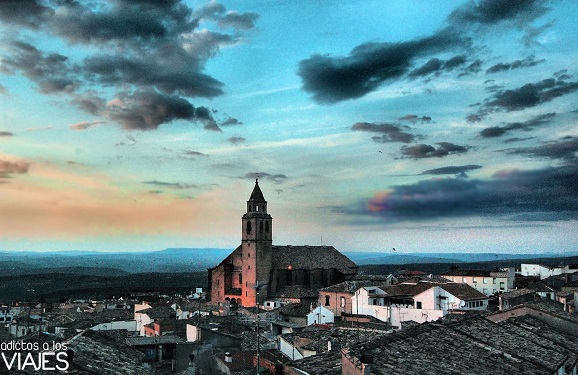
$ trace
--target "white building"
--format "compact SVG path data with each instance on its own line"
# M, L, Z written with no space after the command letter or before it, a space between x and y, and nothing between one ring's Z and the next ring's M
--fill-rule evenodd
M438 320L452 310L486 310L488 305L488 297L467 284L449 283L442 284L425 282L421 283L407 284L403 283L387 287L366 287L358 289L352 298L352 308L354 314L367 315L388 323L393 326L401 327L403 321L412 321L421 323Z
M540 277L540 279L544 279L553 276L578 272L578 268L575 266L568 266L570 265L562 266L547 266L539 264L521 264L520 274L524 276L533 276Z
M470 270L453 270L441 276L455 283L463 283L469 285L487 296L489 296L495 293L505 293L515 289L515 270L512 266L498 271Z

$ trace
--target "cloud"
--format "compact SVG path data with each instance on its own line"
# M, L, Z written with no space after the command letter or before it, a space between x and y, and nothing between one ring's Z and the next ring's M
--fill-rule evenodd
M15 32L5 34L6 53L0 56L0 72L6 74L22 74L37 85L39 91L45 94L68 94L73 104L85 112L118 120L125 128L131 128L132 114L112 113L105 103L109 100L102 97L93 89L101 85L117 90L116 97L123 96L125 92L155 91L174 99L192 97L212 98L223 94L224 83L204 72L207 60L215 57L223 47L237 44L243 36L243 31L254 28L258 15L254 13L227 12L224 6L215 2L194 10L182 0L144 1L124 0L93 2L24 0L0 2L0 18L5 29L13 26ZM71 53L70 58L59 53L44 52L27 43L15 38L26 29L36 32L38 37L59 37L82 54ZM232 29L225 32L218 32L199 27L200 22L211 22L219 26ZM220 131L219 125L211 119L204 122L205 130ZM148 122L147 129L154 129L160 123L155 119ZM171 115L160 121L169 122Z
M237 145L246 141L246 139L242 137L238 136L233 136L228 139L229 142L235 145Z
M546 61L547 60L543 59L536 61L534 56L530 56L522 60L516 60L510 63L499 63L491 67L486 70L486 74L496 73L498 72L505 71L522 68L531 67Z
M578 185L574 182L578 171L578 164L564 166L528 171L503 171L487 180L468 180L457 178L449 178L425 180L412 185L395 186L392 190L378 193L364 205L364 210L359 213L363 216L379 216L384 223L415 221L453 217L476 216L515 220L575 220L578 209Z
M438 75L445 71L450 71L457 67L466 63L466 56L460 55L446 61L443 61L437 58L433 58L421 66L408 73L409 78L416 78L426 76L431 74Z
M13 136L13 133L12 132L4 131L0 131L0 137L8 137Z
M218 25L223 28L230 27L237 29L251 29L255 27L255 24L259 16L255 13L250 12L242 14L236 11L229 11L218 21Z
M10 55L6 56L0 56L0 72L6 74L13 74L20 72L29 79L37 84L40 92L47 94L56 93L71 93L75 91L79 83L73 76L72 70L67 57L57 53L50 53L46 54L36 48L30 44L18 41L8 42L7 49Z
M407 133L402 131L401 127L394 125L385 123L381 124L377 124L362 122L354 124L351 128L352 131L361 131L377 133L381 133L381 135L372 137L375 142L381 143L398 142L409 143L413 141L415 137L414 135Z
M242 125L243 123L237 119L232 117L229 117L229 118L221 123L221 126L229 126L238 125Z
M386 82L403 77L410 69L415 59L438 52L448 50L453 47L467 45L468 41L448 29L443 29L430 36L399 43L367 43L357 46L345 57L330 57L317 54L299 62L298 73L303 82L303 89L312 94L315 101L322 104L332 104L340 101L359 98L376 89Z
M180 119L193 121L196 120L203 122L205 127L210 126L214 121L209 110L204 107L195 107L186 100L177 96L165 95L149 90L144 91L138 91L132 94L124 93L118 94L114 100L108 103L105 112L106 117L121 124L126 129L134 129L147 130L156 129L159 125Z
M238 178L245 179L256 179L256 178L269 180L276 184L279 184L286 181L288 178L286 175L282 174L275 174L273 175L268 173L262 172L258 172L260 173L247 173L243 176Z
M173 183L169 182L165 182L156 180L151 180L153 181L144 181L142 182L143 184L152 185L169 188L176 189L185 189L198 188L198 186L194 184ZM157 192L161 193L161 190Z
M578 158L578 137L566 137L561 140L547 143L542 145L531 147L503 150L509 154L530 156L533 157L544 157L553 159L574 160Z
M526 25L535 19L545 14L549 9L544 1L538 0L502 1L500 0L484 0L477 2L469 2L453 11L448 18L451 22L458 25L470 23L484 25L491 25L503 22L512 22L518 25Z
M382 42L364 43L352 49L349 55L333 57L328 55L315 54L299 62L298 73L302 80L303 90L311 94L316 102L322 104L332 104L342 101L360 98L389 82L405 78L413 78L439 74L443 71L449 71L465 64L468 60L465 54L457 55L446 61L432 55L439 53L449 53L456 49L471 53L468 49L476 38L475 31L490 32L489 26L501 24L516 27L530 27L531 22L546 13L549 9L541 0L526 0L511 2L505 2L498 0L484 0L479 2L469 2L453 11L446 20L446 26L428 36L395 43ZM478 59L462 68L458 76L474 74L481 70L482 61ZM429 58L420 66L414 67L418 59ZM490 30L495 33L496 28Z
M30 165L30 163L23 161L18 161L0 160L0 178L8 178L10 174L24 174L28 172Z
M73 130L85 130L91 127L105 123L102 121L85 121L78 123L69 125L69 128Z
M511 112L533 107L553 100L557 98L574 92L578 90L578 82L567 82L561 79L549 78L538 82L526 84L516 89L510 90L499 90L482 105L478 112L467 116L467 121L472 122L479 121L490 113L502 111Z
M541 126L548 124L556 115L555 113L548 113L537 116L532 119L525 122L519 122L509 123L503 126L499 126L489 127L484 129L480 131L480 135L485 138L499 137L510 131L515 130L521 130L528 131L533 129L534 127Z
M208 156L208 155L201 152L196 151L192 151L191 150L187 151L185 151L181 154L183 155L188 156Z
M432 175L453 174L460 174L464 173L468 171L483 168L479 165L464 165L462 166L450 166L433 169L427 170L420 173L423 175Z
M467 152L470 147L468 146L462 146L447 142L439 142L437 148L433 146L425 144L419 144L412 146L403 146L401 150L403 155L412 158L417 159L435 157L443 157L454 154L459 154Z
M5 23L14 25L23 26L34 29L38 28L46 18L54 14L54 10L49 7L41 5L39 1L35 0L5 0L1 2L0 11L0 20Z
M418 122L427 123L431 122L432 118L429 116L424 116L420 117L414 114L409 114L407 115L402 117L397 120L404 121L410 121L408 122L414 123Z

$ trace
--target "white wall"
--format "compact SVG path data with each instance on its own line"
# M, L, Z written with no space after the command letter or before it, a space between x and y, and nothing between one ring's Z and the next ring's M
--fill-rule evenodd
M300 359L304 358L302 354L291 344L283 339L284 338L280 336L278 340L278 349L287 356L292 359Z
M322 306L318 306L307 315L307 325L318 324L334 324L334 313L330 310Z
M114 330L125 330L133 332L138 331L137 327L137 323L134 319L129 321L114 321L106 323L101 323L90 328L90 329L95 331Z
M200 341L202 331L199 329L194 325L187 324L186 327L186 336L187 342L196 342L198 337L199 341Z

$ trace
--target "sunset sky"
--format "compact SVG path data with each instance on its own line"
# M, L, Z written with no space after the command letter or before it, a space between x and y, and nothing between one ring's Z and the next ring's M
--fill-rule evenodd
M1 0L0 6L0 250L56 251L61 250L144 251L176 247L237 247L241 238L241 217L257 176L273 217L274 245L329 244L342 251L421 252L578 252L578 3L574 1L273 1L269 0L208 2L169 0Z

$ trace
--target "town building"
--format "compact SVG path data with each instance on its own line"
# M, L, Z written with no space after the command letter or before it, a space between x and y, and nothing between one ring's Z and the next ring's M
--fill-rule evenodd
M553 265L531 264L527 264L521 263L520 274L524 276L536 276L541 278L539 279L545 279L549 277L560 275L569 275L578 272L578 264L568 265ZM574 279L578 279L578 275L577 273Z
M221 304L226 301L243 306L254 306L267 300L282 299L303 302L302 297L316 301L318 289L342 282L348 277L356 274L359 266L331 246L277 246L272 244L273 224L272 218L268 211L267 203L256 179L255 185L246 206L246 212L242 217L242 244L214 268L209 269L208 277L211 302Z
M509 267L498 271L472 270L466 270L454 269L440 276L457 283L464 283L469 285L488 296L498 293L505 293L515 289L515 271L513 267Z

